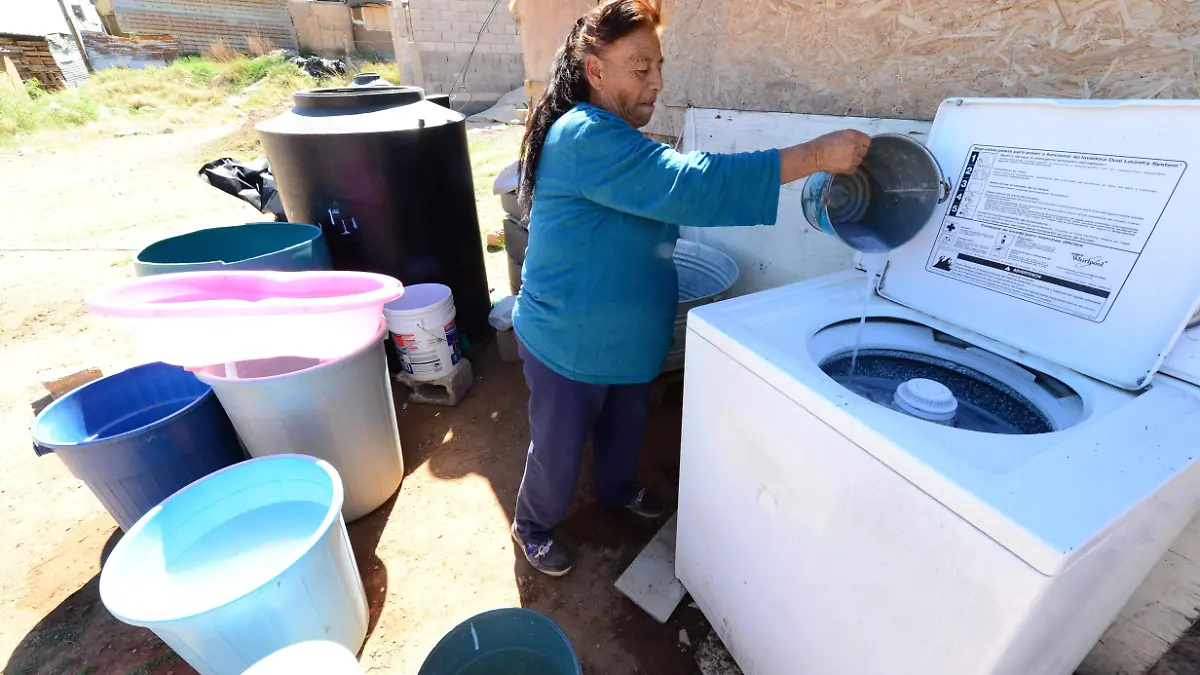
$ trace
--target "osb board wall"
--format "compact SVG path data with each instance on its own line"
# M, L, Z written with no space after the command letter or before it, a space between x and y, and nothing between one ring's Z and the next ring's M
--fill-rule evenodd
M1200 96L1195 60L1200 47L1200 1L1178 0L666 0L670 18L664 36L666 82L660 101L668 107L705 107L931 120L943 98L962 96L1101 98L1190 98ZM677 135L680 119L664 109L650 131Z
M577 20L597 4L597 0L511 0L510 7L520 29L526 80L538 83L545 83L552 59Z

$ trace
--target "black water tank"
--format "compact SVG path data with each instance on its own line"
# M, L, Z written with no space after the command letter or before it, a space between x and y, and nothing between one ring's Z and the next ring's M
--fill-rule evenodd
M446 284L453 290L459 331L474 345L483 345L492 335L487 323L490 301L463 115L424 99L422 90L412 87L354 87L302 91L295 94L295 108L257 126L289 220L322 226L335 269L377 272L396 277L407 285L432 282Z

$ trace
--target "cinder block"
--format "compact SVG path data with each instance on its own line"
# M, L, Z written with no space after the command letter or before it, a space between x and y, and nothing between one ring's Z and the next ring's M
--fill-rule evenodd
M56 399L88 383L101 378L103 374L99 368L87 368L83 369L57 369L45 370L38 373L43 386L49 393L52 398Z

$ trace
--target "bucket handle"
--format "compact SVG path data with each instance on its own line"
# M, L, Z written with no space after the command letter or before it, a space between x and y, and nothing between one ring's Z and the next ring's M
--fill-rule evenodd
M951 194L951 187L944 177L939 180L940 184L941 194L937 204L941 204L948 200Z
M53 448L40 444L35 441L33 444L33 450L36 456L40 457L49 454L53 453Z

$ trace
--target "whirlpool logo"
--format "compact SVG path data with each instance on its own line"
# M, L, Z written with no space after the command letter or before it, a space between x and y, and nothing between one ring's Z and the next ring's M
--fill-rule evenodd
M1089 256L1079 253L1071 253L1072 258L1075 263L1077 268L1098 267L1104 267L1108 261L1100 256Z

